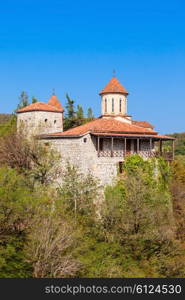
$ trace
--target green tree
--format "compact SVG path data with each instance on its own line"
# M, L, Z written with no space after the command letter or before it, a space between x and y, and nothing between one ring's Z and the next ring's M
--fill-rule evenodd
M48 185L51 183L61 175L60 156L57 152L51 149L50 145L45 145L40 143L36 140L34 138L29 140L25 138L22 132L17 133L14 132L9 135L1 138L0 149L0 167L5 165L17 170L19 173L23 174L34 184L39 182L43 185Z
M64 121L64 130L67 130L76 126L76 122L75 124L76 118L76 114L74 106L74 100L71 99L68 94L66 94L67 102L66 107L66 111Z
M83 109L81 105L77 105L77 110L76 115L77 119L82 120L84 119L84 114Z
M124 166L124 177L121 176L115 187L109 187L106 193L106 198L108 202L107 209L108 207L108 217L107 222L108 228L112 226L116 228L115 233L119 232L122 233L119 238L127 240L135 239L156 241L171 240L174 236L174 222L172 210L172 203L169 188L169 178L167 184L167 177L170 178L168 174L168 165L160 159L152 159L145 162L139 155L129 156L125 161ZM119 225L119 231L116 229ZM166 167L166 173L164 171Z
M36 199L33 199L31 191L27 186L27 184L23 176L17 173L17 171L5 167L0 169L0 277L27 277L31 276L31 265L27 263L23 252L24 245L26 237L25 235L25 231L32 217L33 207L37 203Z
M56 211L53 211L51 206L49 206L49 210L45 209L41 211L35 215L32 221L28 236L28 240L25 247L25 254L28 261L32 264L33 268L33 277L38 278L50 277L53 278L70 277L74 277L78 270L80 265L77 260L74 259L71 253L75 245L75 240L74 235L75 229L71 222L63 216Z
M67 101L66 108L66 117L69 119L74 119L76 116L76 114L74 106L75 101L70 98L68 94L66 94Z
M32 99L32 104L38 102L38 99L37 98L33 96Z
M93 119L94 117L93 113L92 108L88 108L87 115L88 120L89 119Z
M24 91L23 91L20 96L19 99L20 100L18 105L17 108L18 109L20 109L29 105L29 102L27 93Z
M76 217L77 213L84 215L88 215L89 214L94 215L93 213L95 209L95 203L97 199L98 195L99 185L98 181L89 173L85 176L77 167L73 166L68 163L64 172L63 173L63 177L59 192L62 197L64 205L69 212L73 212Z
M0 138L1 138L0 142L0 146L1 146L1 142L3 137L8 136L14 132L16 131L16 126L17 118L15 114L12 114L9 120L2 124L0 124Z

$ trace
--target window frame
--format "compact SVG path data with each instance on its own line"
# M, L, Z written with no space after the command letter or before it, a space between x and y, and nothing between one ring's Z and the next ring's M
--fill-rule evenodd
M112 98L112 113L114 113L114 98Z

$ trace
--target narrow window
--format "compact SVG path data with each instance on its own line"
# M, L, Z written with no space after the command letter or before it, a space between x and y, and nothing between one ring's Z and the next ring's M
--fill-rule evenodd
M120 99L119 106L119 111L121 114L122 110L122 99Z
M105 97L105 113L107 113L107 99Z
M56 120L54 120L54 124L56 124Z
M87 138L85 138L83 140L85 144L87 142Z
M112 112L114 112L114 98L112 98Z

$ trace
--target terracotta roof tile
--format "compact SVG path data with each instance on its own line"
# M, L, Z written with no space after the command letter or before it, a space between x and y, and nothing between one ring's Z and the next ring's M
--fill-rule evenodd
M45 136L62 136L60 137L80 136L85 134L89 132L90 133L102 133L100 132L112 134L113 133L118 133L122 134L124 133L141 134L145 134L156 135L157 133L156 131L150 130L146 128L142 128L142 127L130 124L116 120L112 119L107 119L99 118L85 124L68 130L63 132L49 134Z
M59 112L63 112L63 110L61 107L60 109L54 106L41 102L37 102L32 104L31 104L18 110L17 109L17 113L27 112L32 111L44 111Z
M153 125L146 121L132 121L132 124L146 128L150 128L152 129L155 127Z
M116 93L127 94L128 96L128 93L126 89L122 86L116 77L113 77L104 88L104 90L103 88L99 94L102 95L100 94L112 93Z
M100 135L104 136L102 135L110 136L108 135L113 136L118 136L122 137L120 136L129 137L150 137L156 139L174 140L176 139L170 136L162 135L155 134L157 135L145 134L143 135L139 134L135 134L129 133L129 134L114 133L108 134L110 133L91 133L94 135Z
M48 102L48 104L53 106L61 110L64 110L58 98L54 95L52 95Z

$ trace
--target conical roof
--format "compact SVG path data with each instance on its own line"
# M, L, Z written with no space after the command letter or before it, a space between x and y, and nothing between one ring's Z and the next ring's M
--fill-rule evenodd
M116 77L113 77L104 88L104 90L103 88L99 94L101 94L99 95L110 93L119 93L128 95L128 92L122 85L118 80Z
M37 102L32 104L31 104L27 106L17 110L17 113L20 113L32 111L42 111L59 112L63 112L63 108L59 108L53 105L48 104L41 102Z
M57 108L61 110L63 110L63 108L59 100L56 96L57 95L52 95L48 102L48 104Z

